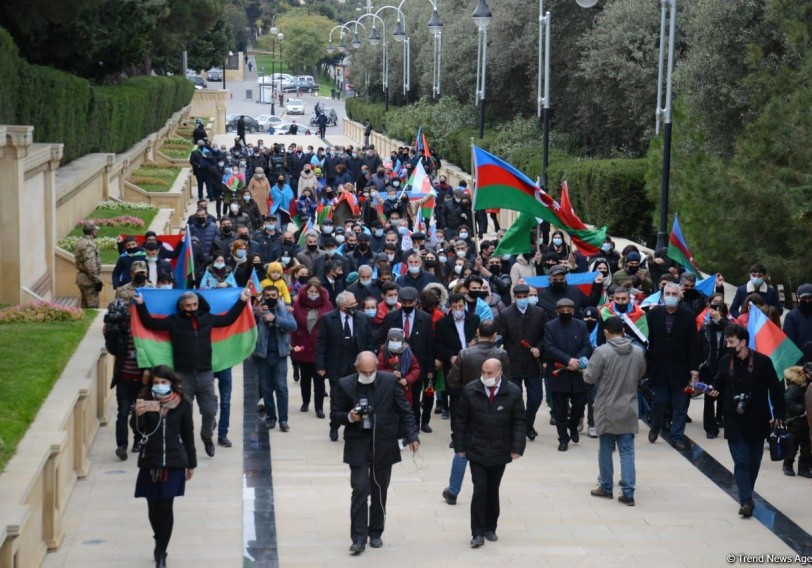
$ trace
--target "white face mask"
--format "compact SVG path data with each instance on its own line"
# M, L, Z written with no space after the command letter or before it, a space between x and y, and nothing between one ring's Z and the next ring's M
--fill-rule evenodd
M345 236L343 235L336 235L336 237L335 238L338 243L344 243L345 241Z
M365 385L368 385L374 382L376 377L376 372L372 372L374 373L368 374L358 373L358 382Z
M402 349L403 345L402 341L390 341L389 340L388 345L389 350L394 352L398 352Z
M319 294L310 294L310 293L306 295L310 301L314 302L318 300L320 296Z
M397 302L397 298L395 297L387 296L385 299L385 303L390 306L394 306Z
M483 384L486 388L494 387L497 383L497 379L495 378L485 378L483 375L480 379Z
M173 289L173 285L171 284L161 284L157 286L160 289Z

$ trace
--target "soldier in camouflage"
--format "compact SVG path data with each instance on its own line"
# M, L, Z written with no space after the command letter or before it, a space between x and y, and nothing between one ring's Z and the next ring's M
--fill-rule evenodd
M95 241L97 228L93 222L85 222L83 226L83 235L77 242L75 249L75 264L78 271L76 278L76 283L80 291L82 308L99 308L99 292L104 288L100 278L101 266L99 251Z
M121 286L116 289L116 299L120 299L129 302L133 298L136 289L141 287L154 288L153 284L147 280L148 268L146 262L141 260L137 260L132 263L131 270L131 280L127 283Z

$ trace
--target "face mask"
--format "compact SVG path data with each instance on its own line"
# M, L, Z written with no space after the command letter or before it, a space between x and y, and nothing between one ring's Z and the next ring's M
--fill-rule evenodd
M587 330L591 332L597 325L597 321L596 320L592 320L588 321L585 320L586 326L587 326Z
M202 218L198 217L196 220L197 224L200 226L206 225L205 224L206 222L206 218Z
M497 382L496 378L487 378L483 376L480 379L483 385L487 388L495 387L497 383Z
M232 228L229 224L228 226L224 226L222 229L222 233L225 235L230 235L232 232Z
M278 298L266 298L264 301L266 306L271 310L274 310L278 302Z
M222 269L225 267L225 263L223 262L216 262L212 265L217 269Z
M403 349L403 345L402 341L389 341L388 344L388 349L391 351L395 352L399 352Z
M452 310L452 314L454 319L458 321L460 321L464 319L465 314L464 310Z
M726 352L732 357L734 357L738 355L738 348L736 347L728 347L730 346L726 347Z
M348 315L353 316L356 310L356 307L354 306L349 308L344 308L341 310Z
M138 274L140 275L135 275L132 280L134 285L137 286L143 286L146 282L146 276L142 274Z
M612 245L608 243L603 243L605 244L601 245L601 250L606 253L610 252L612 249Z
M358 154L354 152L352 154L352 158L357 158L358 156Z
M800 302L799 305L799 310L802 314L806 316L812 314L812 302Z
M754 287L758 288L764 283L764 279L760 277L754 277L750 280Z
M274 224L266 224L265 227L266 230L270 232L272 232L276 230L276 225Z
M241 259L245 258L246 256L246 251L242 249L239 249L235 252L236 258Z
M518 298L520 299L516 299L516 304L519 309L523 311L529 306L529 300L526 298Z
M408 269L409 274L416 275L420 272L420 267L418 266L409 266Z
M397 299L398 298L389 296L385 298L385 302L388 306L392 306L396 305L397 301Z
M280 260L282 264L286 266L290 264L291 260L291 258L289 257L281 257Z
M569 313L560 313L559 315L559 319L560 319L562 323L567 323L571 321L573 317L573 314Z
M306 246L309 251L316 251L318 247L318 245L316 244L307 244Z
M251 198L249 195L245 195L247 196L244 196L244 201L246 202L250 202Z
M538 297L536 296L528 296L529 303L532 305L536 305L538 301Z
M171 391L171 386L166 384L154 384L151 389L154 394L162 397L168 395Z
M550 285L551 290L555 292L563 292L566 288L566 282L551 282Z
M511 257L511 255L507 254L506 255L502 255L502 260L505 261L509 261Z
M222 168L223 166L224 168L224 162L218 162L218 166Z
M335 254L337 249L333 248L329 248L331 249L325 249L325 252L328 257L333 257Z
M261 180L264 179L264 174L255 174L255 176L256 178Z
M554 238L553 240L553 244L557 246L560 246L563 242L564 241L560 238Z
M415 308L415 306L402 306L401 308L403 312L404 313L408 315L409 315L414 312Z
M626 269L629 274L636 274L639 270L639 266L627 266Z
M470 291L468 292L468 296L474 300L481 299L479 298L484 298L485 296L484 292L477 290L479 291Z
M340 244L345 242L345 236L343 235L336 235L335 239Z
M679 302L679 298L674 296L668 296L664 298L664 303L666 307L673 308L678 306Z
M617 303L615 304L616 312L622 314L627 312L628 308L628 303Z
M146 260L148 263L156 263L158 259L158 257L157 256L153 257L148 256L147 255Z
M468 238L468 236L469 236L467 232L460 232L459 234L459 238L464 240Z
M376 371L368 375L361 373L358 374L358 383L366 385L372 384L375 380L376 376Z
M462 267L463 269L462 265L455 265L454 268L454 272L459 275L460 273L461 275Z
M322 231L326 234L330 235L333 231L333 226L331 225L326 225L322 227Z
M174 285L170 284L159 284L158 287L160 289L172 289Z
M398 233L401 235L406 235L406 234L408 231L408 227L402 226L403 227L398 227Z
M368 286L372 283L372 279L360 279L359 277L359 281L360 285L364 286Z
M316 302L320 297L320 295L318 294L309 293L308 292L307 297L311 302Z

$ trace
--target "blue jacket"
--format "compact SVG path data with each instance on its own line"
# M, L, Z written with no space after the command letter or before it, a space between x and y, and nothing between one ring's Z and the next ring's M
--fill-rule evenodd
M289 355L290 351L290 333L296 331L298 326L292 314L288 311L286 303L280 299L278 301L274 311L276 318L273 322L269 323L265 321L262 315L257 317L257 327L258 335L254 355L265 360L268 356L267 349L269 333L274 332L277 334L279 357L285 357Z
M780 316L783 312L783 307L780 301L777 289L771 286L762 285L757 292L750 282L749 282L738 287L733 300L730 306L730 314L735 317L739 317L740 313L739 309L742 305L747 295L751 293L756 292L760 295L766 304L776 307Z

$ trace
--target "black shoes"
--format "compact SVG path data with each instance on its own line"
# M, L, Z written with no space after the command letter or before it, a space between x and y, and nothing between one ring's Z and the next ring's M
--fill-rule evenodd
M309 409L309 404L302 404L300 408L300 412L306 413Z
M796 475L792 465L791 464L789 465L784 465L782 469L785 476L792 477Z
M132 448L132 453L140 453L142 446L141 442L137 440L134 440Z
M206 454L210 457L214 457L215 453L215 446L212 440L208 439L209 440L203 440L203 444L205 449Z
M421 429L422 432L427 433L432 433L432 431L431 427L427 424L423 424L420 429Z
M633 497L629 496L622 495L618 497L618 502L625 505L630 506L635 506L635 502Z
M156 550L155 557L155 564L156 568L166 568L167 566L166 562L167 554L166 552L157 552Z
M316 417L319 419L324 419L325 417L325 415L323 411L321 410L317 410L316 413Z
M495 542L499 539L495 531L487 531L485 535L485 539L491 542Z
M457 501L457 496L451 493L449 488L445 488L442 493L442 496L448 505L456 505Z
M267 419L267 423L269 430L271 430L275 428L277 423L276 419L269 419L271 418Z
M280 431L285 432L289 432L290 430L289 425L286 423L288 422L281 422L279 423Z
M434 410L434 414L442 414L443 412L442 408L441 406L437 406Z
M218 442L217 440L218 445L225 447L232 447L232 442L226 437L228 436L218 436Z
M336 428L332 428L331 426L329 436L331 441L336 442L338 441L338 429Z
M380 548L383 546L383 542L381 538L379 537L370 537L370 544L371 548Z
M535 440L538 434L536 430L532 427L529 427L527 431L527 438L532 441Z
M116 456L122 461L126 461L128 457L127 447L126 445L124 446L119 446L115 451Z
M471 548L476 548L480 547L485 544L484 543L484 537L482 536L475 536L471 538L470 544Z
M349 551L356 555L360 554L360 553L364 552L365 548L365 542L363 541L354 541L351 546Z
M556 424L555 418L551 416L549 423L551 425L555 426Z
M561 442L558 447L558 451L563 452L567 451L568 449L568 443L566 442Z
M709 439L715 439L718 437L719 433L718 431L714 432L710 431L712 432L706 432L706 438Z
M690 449L690 445L683 439L678 439L673 443L673 447L679 451L685 451Z
M751 500L743 504L739 510L738 514L744 518L752 517L754 508L754 502Z
M653 428L649 430L648 437L649 442L652 443L656 442L659 436L658 432L654 429Z
M574 429L570 431L570 437L572 442L575 443L579 443L580 437L578 429Z
M809 469L803 470L799 468L798 472L798 476L806 478L812 478L812 471L808 470Z

